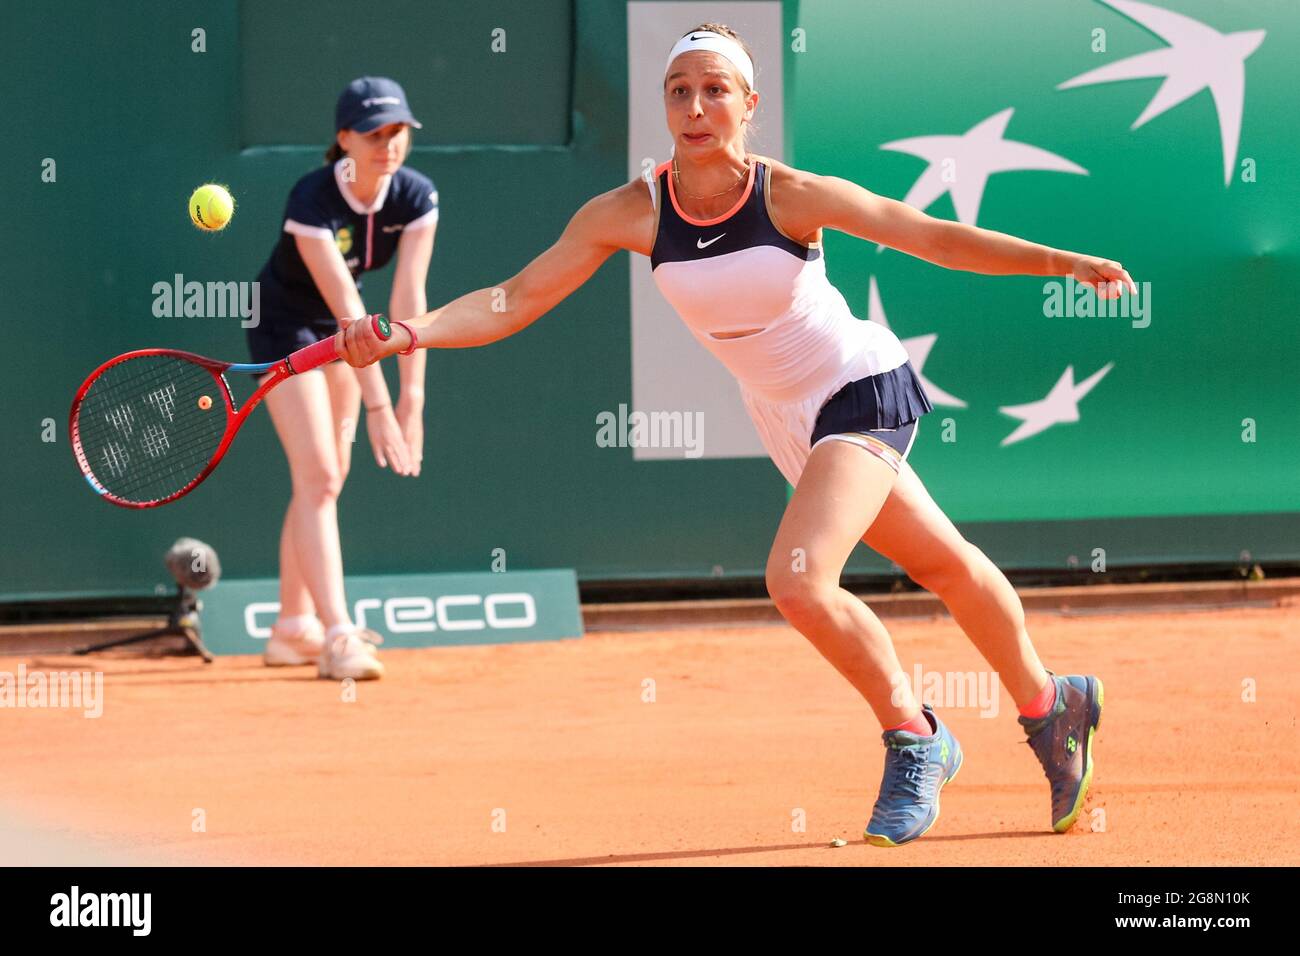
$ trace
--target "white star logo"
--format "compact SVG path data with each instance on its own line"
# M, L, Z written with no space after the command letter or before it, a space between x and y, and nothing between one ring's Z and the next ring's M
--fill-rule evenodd
M1230 184L1238 150L1244 102L1245 80L1244 62L1264 41L1266 30L1250 30L1223 34L1187 16L1134 0L1102 0L1109 5L1165 40L1171 46L1130 57L1084 73L1060 84L1057 89L1140 78L1164 77L1165 81L1130 128L1135 129L1206 88L1210 90L1218 115L1223 150L1225 185Z
M1088 394L1092 389L1114 366L1112 361L1079 384L1075 385L1073 365L1068 366L1045 399L1021 405L1000 407L999 411L1009 416L1021 419L1022 423L999 444L1004 446L1029 438L1056 424L1079 421L1078 401Z
M1087 170L1058 155L1031 145L1002 138L1015 109L1008 108L982 121L960 136L942 135L914 137L884 144L879 148L911 154L927 160L930 164L910 189L903 201L923 211L945 192L950 193L959 221L973 226L977 221L982 197L988 177L994 173L1023 170L1045 170L1087 175Z
M934 385L922 373L923 366L937 338L937 334L932 333L900 340L920 380L925 391L933 404L965 408L968 404ZM890 329L880 298L876 278L871 276L869 289L868 320Z

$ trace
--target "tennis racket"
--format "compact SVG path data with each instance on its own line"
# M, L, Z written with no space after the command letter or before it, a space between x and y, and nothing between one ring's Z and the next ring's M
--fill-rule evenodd
M333 335L277 361L265 363L227 363L172 349L149 349L127 352L101 365L82 384L71 407L69 431L77 464L92 489L107 501L126 508L149 508L172 502L192 491L215 469L248 416L270 390L287 379L338 359ZM228 372L259 373L273 372L238 410L224 373ZM384 341L392 335L389 321L381 316L369 316L377 335Z

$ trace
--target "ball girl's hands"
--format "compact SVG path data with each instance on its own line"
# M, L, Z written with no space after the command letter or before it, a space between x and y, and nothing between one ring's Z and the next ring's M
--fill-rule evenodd
M423 398L403 391L397 405L396 419L406 443L413 468L413 476L419 476L422 464L423 450Z
M386 403L382 406L377 406L372 410L367 408L367 420L366 429L377 463L381 468L390 467L397 475L412 476L419 471L413 460L406 438L391 405Z

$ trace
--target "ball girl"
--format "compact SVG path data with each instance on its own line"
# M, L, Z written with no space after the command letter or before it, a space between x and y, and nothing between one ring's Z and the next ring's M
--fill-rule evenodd
M365 76L349 84L336 102L336 139L326 155L326 166L300 178L289 196L281 236L260 275L262 319L246 333L253 362L272 361L338 332L340 318L366 315L361 296L361 275L397 259L388 314L395 321L426 313L425 285L438 216L437 192L429 178L403 165L411 149L411 128L421 128L409 109L403 89L391 79ZM366 431L377 463L401 475L418 476L422 457L424 354L410 351L399 361L400 391L394 403L380 368L353 369L340 362L289 379L265 398L289 464L293 485L280 539L280 612L263 655L268 666L316 663L322 678L376 679L384 672L375 647L381 636L354 624L346 604L336 505L350 466L352 442L361 405L366 410Z

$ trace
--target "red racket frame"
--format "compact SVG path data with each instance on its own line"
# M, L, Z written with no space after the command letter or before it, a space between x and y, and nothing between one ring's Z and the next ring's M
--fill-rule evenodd
M340 358L336 350L337 335L332 335L279 360L262 366L219 361L185 351L172 349L143 349L122 354L104 363L88 376L77 392L70 411L69 432L76 461L84 477L101 497L118 506L135 509L151 508L172 502L186 495L201 483L221 461L239 429L269 391L291 376L309 371ZM167 497L147 502L127 501L108 491L95 478L81 444L77 419L84 397L96 379L108 369L124 361L150 355L174 356L185 359L206 369L211 373L226 407L227 427L217 450L201 472L182 488ZM232 392L223 374L232 367L257 374L267 371L272 373L239 409L235 408ZM388 322L380 316L369 316L376 334L383 341L392 335Z

